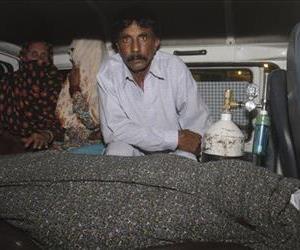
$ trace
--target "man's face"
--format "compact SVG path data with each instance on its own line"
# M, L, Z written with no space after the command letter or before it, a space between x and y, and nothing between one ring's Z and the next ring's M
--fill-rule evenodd
M117 45L118 50L124 62L130 70L134 73L136 73L148 70L155 53L159 46L160 41L154 34L150 28L144 28L137 25L135 21L133 23L122 31L118 40Z
M31 60L37 61L39 65L44 64L49 64L49 52L48 47L45 43L41 42L35 42L31 44L30 44L24 58L25 61L33 61Z

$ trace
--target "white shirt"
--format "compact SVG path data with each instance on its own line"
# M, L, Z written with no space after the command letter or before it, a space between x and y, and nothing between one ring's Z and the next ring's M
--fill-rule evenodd
M135 83L131 74L119 54L115 54L102 64L99 72L97 76L100 99L100 119L103 136L106 143L121 141L139 148L142 150L152 152L170 150L175 150L178 144L178 130L187 129L202 135L210 124L207 106L203 101L197 91L197 86L189 70L183 62L176 56L158 51L152 60L150 68L144 80L144 91Z

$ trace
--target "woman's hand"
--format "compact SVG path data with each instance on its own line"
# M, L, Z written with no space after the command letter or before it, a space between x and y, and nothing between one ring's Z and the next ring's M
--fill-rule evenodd
M46 149L52 141L53 140L53 136L51 132L49 131L41 131L39 132L35 132L28 137L26 138L22 138L25 148L29 148L30 147L34 149Z

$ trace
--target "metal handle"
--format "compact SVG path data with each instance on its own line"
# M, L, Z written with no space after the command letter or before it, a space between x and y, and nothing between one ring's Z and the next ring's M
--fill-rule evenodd
M173 53L174 55L183 56L201 55L205 55L207 54L207 50L195 50L181 51L175 50Z

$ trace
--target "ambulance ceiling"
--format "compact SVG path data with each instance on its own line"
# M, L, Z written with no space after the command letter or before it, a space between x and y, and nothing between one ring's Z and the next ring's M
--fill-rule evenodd
M162 27L162 39L193 39L234 37L239 41L256 41L260 42L281 41L286 41L289 33L293 26L300 21L300 1L278 0L263 0L253 1L247 0L199 1L162 1L124 1L70 0L25 0L21 1L3 0L0 3L0 13L1 40L18 44L28 40L39 39L45 39L56 45L68 44L75 37L96 37L104 39L109 39L111 19L120 9L132 5L140 5L150 9L157 15Z

